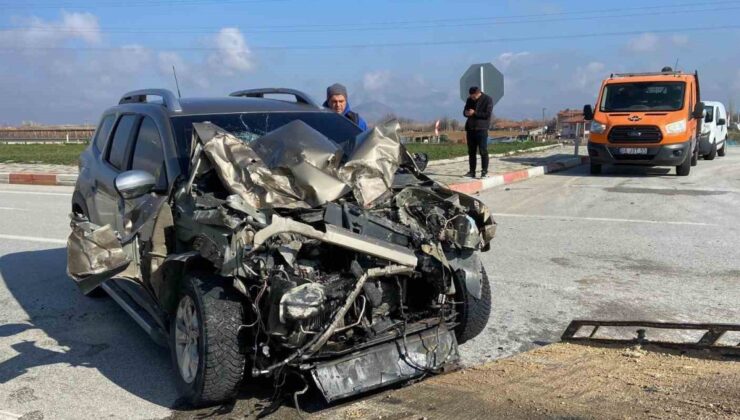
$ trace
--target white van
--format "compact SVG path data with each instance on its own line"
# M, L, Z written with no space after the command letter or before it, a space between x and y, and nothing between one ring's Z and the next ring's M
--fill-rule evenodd
M724 106L721 102L711 101L704 101L705 111L705 115L701 130L701 134L699 144L699 154L703 155L705 160L713 160L716 155L725 156L726 150L725 142L727 135L727 114Z

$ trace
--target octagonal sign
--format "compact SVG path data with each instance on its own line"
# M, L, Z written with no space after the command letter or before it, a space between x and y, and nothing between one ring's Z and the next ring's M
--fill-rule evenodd
M466 101L469 95L469 87L476 86L480 87L482 91L491 97L494 107L504 95L504 75L490 63L482 63L470 66L460 79L460 95L462 100Z

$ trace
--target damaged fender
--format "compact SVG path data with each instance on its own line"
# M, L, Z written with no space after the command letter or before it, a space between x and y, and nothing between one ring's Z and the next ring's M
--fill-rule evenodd
M110 225L98 226L84 218L73 215L71 224L72 230L67 242L67 273L77 284L83 293L87 294L96 288L104 281L124 271L129 265L131 261L126 254L116 234Z

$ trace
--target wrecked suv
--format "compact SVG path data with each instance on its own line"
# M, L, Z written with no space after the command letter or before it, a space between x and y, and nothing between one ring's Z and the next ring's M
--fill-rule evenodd
M144 90L126 93L118 105L106 111L88 149L80 156L80 173L72 201L71 232L68 242L68 273L86 295L111 295L157 342L170 348L179 390L193 405L207 405L234 398L242 379L250 377L269 377L279 386L289 374L313 381L328 402L438 371L459 359L457 345L478 335L486 325L490 310L490 285L478 253L488 250L496 226L487 208L477 199L452 191L426 177L399 141L397 122L391 122L365 132L340 115L322 109L301 92L285 89L262 89L236 92L227 98L179 99L167 90ZM265 98L277 94L291 96L291 101Z

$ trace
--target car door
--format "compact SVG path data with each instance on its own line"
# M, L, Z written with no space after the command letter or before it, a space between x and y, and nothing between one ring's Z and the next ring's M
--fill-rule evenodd
M131 114L120 117L112 142L105 155L104 172L98 176L98 193L101 206L107 206L108 212L101 215L101 224L96 224L84 219L72 221L73 230L68 241L68 272L85 294L99 286L102 282L115 276L128 278L137 281L142 280L141 265L149 260L140 255L141 243L149 240L151 236L149 221L154 219L165 202L168 183L162 137L155 123L150 117ZM115 187L115 180L118 175L129 170L141 170L152 174L157 181L154 188L154 193L128 200L119 197Z
M130 152L136 128L141 117L135 114L124 114L119 117L112 136L102 156L102 161L95 174L95 203L98 219L96 223L100 225L110 225L115 230L121 230L121 222L119 205L121 201L115 188L115 178L128 168Z

